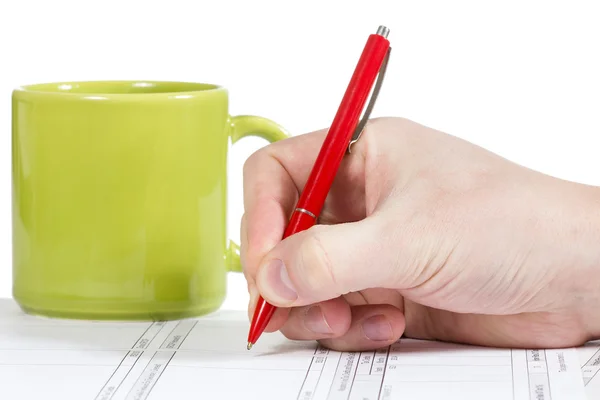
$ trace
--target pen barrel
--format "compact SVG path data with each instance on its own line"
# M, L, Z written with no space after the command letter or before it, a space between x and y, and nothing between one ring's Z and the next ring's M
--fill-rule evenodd
M343 157L350 142L351 137L359 122L360 114L367 100L369 93L378 74L389 47L389 42L386 37L388 32L384 30L378 34L370 35L364 48L341 103L319 153L316 161L283 236L284 239L289 236L307 229L315 225ZM264 330L276 308L259 296L252 320L248 338L248 350Z
M294 234L307 229L311 227L316 224L316 217L308 214L299 210L295 210L287 226L283 236L283 239Z
M351 137L359 122L361 114L380 69L389 47L389 41L381 35L373 34L369 37L357 64L349 84L323 143L307 182L300 196L297 207L309 210L314 215L319 216L338 169L349 145Z

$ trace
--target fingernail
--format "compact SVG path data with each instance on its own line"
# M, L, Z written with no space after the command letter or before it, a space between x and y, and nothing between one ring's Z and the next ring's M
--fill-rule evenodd
M269 262L266 267L265 275L267 282L266 282L274 296L279 297L282 301L289 302L296 300L298 296L296 291L294 288L284 264L281 260L275 259Z
M307 311L304 318L304 324L307 329L314 333L321 334L333 333L325 318L320 307L318 306L311 306Z
M375 341L387 341L393 339L393 333L391 325L385 316L381 315L377 315L371 317L364 321L362 326L363 332L368 339Z

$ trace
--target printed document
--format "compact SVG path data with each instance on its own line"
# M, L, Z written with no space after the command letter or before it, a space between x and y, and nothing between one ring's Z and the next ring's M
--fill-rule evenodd
M246 348L246 338L249 325L245 312L221 311L201 318L166 322L100 322L61 320L26 315L10 300L0 304L0 389L3 399L120 400L253 399L272 400L367 400L392 399L431 400L587 400L584 382L598 384L598 345L580 349L536 350L496 349L403 338L393 345L376 351L354 352L336 352L318 346L315 342L291 341L279 333L265 333L249 352Z
M600 400L600 339L599 341L591 342L577 349L579 356L584 384L588 399Z

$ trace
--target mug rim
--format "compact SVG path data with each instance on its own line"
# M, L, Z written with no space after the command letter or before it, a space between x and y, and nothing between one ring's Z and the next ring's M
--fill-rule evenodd
M226 91L225 87L218 84L200 82L169 80L83 80L81 81L60 81L22 85L14 89L13 95L17 96L22 95L28 96L30 95L54 98L73 98L85 100L110 100L173 99L187 99L218 92ZM143 91L144 88L160 89L155 91ZM125 91L129 89L137 89L142 91ZM112 87L120 90L108 90Z

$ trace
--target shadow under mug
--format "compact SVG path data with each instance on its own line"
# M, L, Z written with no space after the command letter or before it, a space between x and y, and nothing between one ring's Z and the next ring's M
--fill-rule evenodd
M168 320L203 315L219 308L226 297L227 271L241 271L238 246L226 238L227 178L227 157L230 146L244 136L257 136L272 142L288 137L284 129L271 120L256 116L229 116L227 89L213 84L154 81L92 81L39 84L20 87L12 94L13 253L13 297L25 312L53 317L96 319Z

